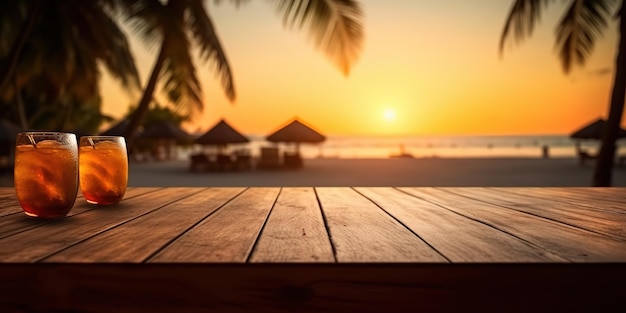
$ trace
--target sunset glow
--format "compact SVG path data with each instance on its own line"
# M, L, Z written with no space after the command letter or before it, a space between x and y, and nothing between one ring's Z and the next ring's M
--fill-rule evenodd
M393 109L385 109L383 112L383 119L388 122L391 122L395 120L396 118L396 111Z
M599 38L585 68L577 68L569 75L563 74L554 49L554 29L564 8L559 2L547 9L531 38L519 45L506 48L503 55L499 54L498 47L501 31L512 1L466 1L362 0L366 38L362 53L347 78L307 40L307 33L284 28L271 6L262 1L249 2L238 9L226 2L219 5L208 1L209 9L232 68L237 94L234 104L228 101L211 65L197 62L197 68L203 88L205 107L186 127L189 131L204 130L223 118L245 134L266 134L297 116L326 134L417 134L566 134L595 118L606 117L612 83L616 41L616 24L612 20L605 35ZM104 112L118 118L125 113L129 104L137 101L139 95L126 95L110 77L105 76L102 88ZM156 58L136 37L130 39L144 84Z

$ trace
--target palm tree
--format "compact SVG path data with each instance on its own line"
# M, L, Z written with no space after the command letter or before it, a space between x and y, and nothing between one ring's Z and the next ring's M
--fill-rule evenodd
M100 98L99 93L100 67L102 65L129 90L139 90L139 78L126 37L112 17L119 10L115 0L96 0L92 1L74 0L23 0L14 2L20 4L10 5L3 2L3 8L14 10L0 14L0 23L7 26L7 37L0 37L0 64L5 64L6 71L1 79L13 82L13 88L0 89L0 102L13 103L23 98L32 101L33 110L26 113L43 112L37 107L43 104L55 110L49 110L50 114L62 115L56 128L61 130L74 114L73 110L83 103L97 103L98 111ZM22 107L16 112L27 112Z
M619 20L619 31L617 56L615 66L615 73L607 121L601 140L601 145L594 172L592 184L597 187L610 186L617 138L621 122L626 92L626 31L626 22L624 15L623 1L613 0L571 0L568 8L558 25L556 31L556 43L558 54L563 70L567 75L574 65L583 65L591 53L596 40L606 30L608 23L608 19L612 16ZM520 41L531 35L535 25L546 6L555 1L547 0L516 0L513 4L504 27L500 43L500 49L502 53L506 41L512 39Z
M203 62L210 61L214 62L229 101L235 101L235 91L232 74L228 60L218 37L212 21L202 0L170 0L166 2L158 0L133 0L124 1L133 27L150 45L160 40L159 53L138 106L126 130L125 138L132 140L148 109L159 80L163 75L163 88L170 101L178 105L182 105L190 111L203 109L201 87L195 72L195 68L190 51L192 44L200 46L200 58ZM360 53L363 35L361 22L362 12L356 0L272 0L279 12L283 14L285 25L291 27L302 27L307 26L316 46L323 49L326 53L347 76L351 63ZM248 1L242 0L232 0L237 5Z

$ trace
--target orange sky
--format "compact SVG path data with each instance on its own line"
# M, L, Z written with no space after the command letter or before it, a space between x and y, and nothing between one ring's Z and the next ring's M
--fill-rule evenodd
M228 101L211 67L207 64L196 63L203 86L205 104L204 111L185 127L189 130L205 130L223 118L240 131L249 134L267 134L296 116L326 134L394 135L419 134L566 134L597 117L606 116L612 82L616 40L616 24L612 22L604 36L597 42L592 56L584 68L577 68L567 77L561 70L554 47L554 28L564 8L558 1L545 12L541 23L531 38L520 45L507 49L501 59L498 49L499 38L511 1L467 0L424 1L404 0L362 0L366 38L362 54L355 64L349 77L345 77L307 39L307 33L284 28L279 17L268 2L254 1L237 9L226 3L216 6L210 3L209 10L232 66L238 96L234 104ZM103 111L115 117L122 116L129 104L138 101L139 96L130 97L120 90L118 84L105 75L102 86ZM130 39L144 85L156 57L136 38ZM597 74L599 69L612 69L606 74Z

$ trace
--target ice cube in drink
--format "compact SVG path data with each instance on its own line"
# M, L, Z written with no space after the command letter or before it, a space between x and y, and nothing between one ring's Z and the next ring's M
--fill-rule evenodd
M82 140L79 150L79 160L80 188L87 202L94 204L109 205L119 203L122 199L126 190L128 175L128 162L125 144L111 141L98 141L93 144L83 145Z
M65 216L71 209L75 201L78 187L78 177L77 156L75 148L67 146L55 140L43 140L35 145L29 144L16 146L14 173L14 180L17 197L25 213L29 216L47 218L56 218Z

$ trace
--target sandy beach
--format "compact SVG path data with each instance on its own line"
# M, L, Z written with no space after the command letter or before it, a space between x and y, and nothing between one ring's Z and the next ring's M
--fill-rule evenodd
M315 158L305 160L304 168L297 170L254 170L233 172L189 172L189 161L179 161L140 163L131 163L129 171L129 186L317 186L386 186L483 187L487 186L518 187L581 187L590 186L594 165L579 166L576 159L572 158L427 158L405 159L349 159ZM617 166L613 174L613 186L626 186L626 167ZM11 172L1 172L0 186L13 186Z
M296 170L254 170L231 172L189 172L189 161L179 161L140 163L131 163L129 171L129 186L295 186L384 186L483 187L487 186L516 187L581 187L590 186L594 165L579 166L576 159L572 158L427 158L405 159L349 159L315 158L305 160L304 168ZM617 166L613 174L613 186L626 186L626 167ZM13 186L11 172L1 172L0 186Z

